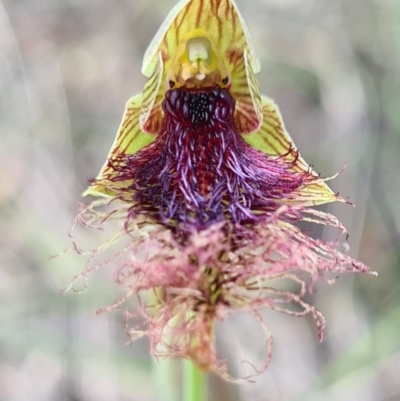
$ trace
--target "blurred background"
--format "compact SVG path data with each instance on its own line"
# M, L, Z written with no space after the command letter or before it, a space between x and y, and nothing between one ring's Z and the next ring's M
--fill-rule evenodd
M127 99L142 90L145 80L140 71L143 52L176 0L0 0L0 216L1 220L0 291L0 401L163 401L144 339L127 348L121 317L116 314L95 315L96 309L108 305L121 296L107 271L92 275L87 292L79 295L59 292L81 268L85 260L71 254L49 261L49 255L58 254L71 243L67 235L87 180L95 176L104 161L114 137ZM400 0L236 0L254 39L263 70L258 77L263 92L277 101L287 127L306 160L327 177L348 166L330 185L357 205L333 205L323 209L336 214L349 230L349 252L379 272L379 277L342 275L334 286L320 284L312 301L329 318L324 341L319 345L312 319L264 313L276 341L271 367L252 384L234 386L210 377L210 400L287 401L400 401L400 134ZM261 362L265 352L262 333L251 317L243 316L218 329L221 355L231 361L233 373L241 374L243 357ZM83 248L98 243L95 233L81 232Z

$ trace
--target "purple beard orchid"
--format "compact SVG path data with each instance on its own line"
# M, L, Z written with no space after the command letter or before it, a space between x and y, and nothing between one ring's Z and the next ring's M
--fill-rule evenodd
M339 252L337 244L312 238L300 229L297 223L306 222L334 227L344 234L345 230L335 217L309 207L325 203L345 200L334 194L319 175L303 160L285 129L276 106L271 100L260 95L255 75L260 68L246 27L233 0L183 0L174 8L156 36L145 56L143 72L149 79L142 93L129 101L116 139L104 166L85 194L104 198L81 207L77 220L85 226L99 228L116 219L121 228L104 244L91 252L84 271L74 278L74 282L105 264L117 263L116 282L127 289L126 296L104 310L123 309L127 322L127 332L132 340L145 336L149 338L153 355L191 358L203 371L212 371L229 380L226 364L217 357L213 330L215 322L230 314L246 311L256 316L266 333L269 350L265 364L256 373L265 370L271 357L272 339L258 310L267 308L297 316L313 314L321 340L326 318L315 307L305 302L304 297L318 279L333 282L325 277L325 273L358 272L370 273L369 267ZM122 243L114 258L101 263L96 260L103 251ZM282 290L274 283L284 280L297 283L297 291ZM128 308L126 300L136 296L137 304L134 310ZM294 303L300 306L295 313L290 305Z

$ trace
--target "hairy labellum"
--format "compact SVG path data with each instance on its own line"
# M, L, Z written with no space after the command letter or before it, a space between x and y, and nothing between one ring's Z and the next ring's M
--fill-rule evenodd
M164 117L162 130L155 141L134 155L120 155L118 162L112 165L116 173L113 181L124 181L129 180L132 184L127 188L121 189L123 199L135 202L135 212L150 214L158 221L168 225L184 224L199 229L203 229L216 222L226 219L239 224L253 223L278 207L280 199L316 177L306 173L289 171L293 165L282 158L269 156L249 146L239 134L234 122L235 101L226 89L217 88L199 90L174 89L167 92L163 103ZM125 199L127 194L133 194L133 199Z

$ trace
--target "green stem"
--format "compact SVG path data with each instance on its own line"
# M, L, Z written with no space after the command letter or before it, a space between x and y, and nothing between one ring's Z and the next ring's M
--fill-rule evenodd
M189 360L185 360L184 363L183 389L183 401L207 401L207 390L206 386L207 384L206 380L206 376L199 370L195 364Z

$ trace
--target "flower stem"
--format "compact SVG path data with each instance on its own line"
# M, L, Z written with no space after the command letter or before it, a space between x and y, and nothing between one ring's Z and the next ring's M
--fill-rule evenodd
M185 360L184 363L183 391L183 401L207 401L206 377L197 367L193 362L189 360Z

